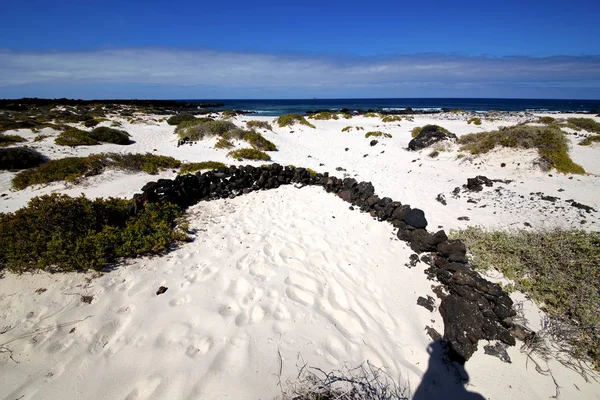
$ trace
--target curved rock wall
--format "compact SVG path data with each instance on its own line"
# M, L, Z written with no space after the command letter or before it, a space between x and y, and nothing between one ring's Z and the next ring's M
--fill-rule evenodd
M134 195L134 213L147 203L169 201L185 208L204 200L231 198L257 190L272 189L285 184L318 185L381 221L388 221L396 228L398 238L407 242L416 253L428 252L433 255L420 257L430 266L426 271L429 278L439 281L444 290L435 290L441 300L440 310L444 323L444 339L447 343L451 359L463 363L476 351L478 340L499 340L509 345L516 345L512 330L517 327L511 319L515 314L512 300L498 285L486 280L471 268L466 257L466 247L463 242L449 239L443 230L433 233L426 230L427 222L423 211L387 197L379 198L371 182L359 182L351 178L340 179L327 173L311 174L307 169L271 164L259 167L247 166L232 166L208 172L178 176L173 180L163 179L146 184L142 189L142 193Z

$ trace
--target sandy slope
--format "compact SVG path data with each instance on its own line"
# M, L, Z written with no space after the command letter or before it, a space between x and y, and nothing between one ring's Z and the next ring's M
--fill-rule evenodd
M465 391L458 377L461 372L435 361L436 348L424 331L426 325L444 332L440 316L416 305L417 296L435 296L420 264L411 269L404 266L412 252L394 237L392 227L348 208L348 204L314 186L299 189L289 186L227 200L199 203L187 212L196 239L164 257L134 260L100 277L92 274L5 276L0 282L0 368L0 398L13 399L165 399L273 399L281 393L279 383L294 379L304 364L329 370L368 361L385 370L421 399L464 398ZM580 226L581 212L568 206L552 215L547 203L529 200L529 193L539 191L565 199L572 199L600 209L597 175L576 177L541 172L532 165L535 153L501 151L471 160L456 160L456 152L443 152L434 160L426 154L405 151L412 127L436 122L459 135L508 123L495 120L477 128L462 121L445 121L417 116L414 122L383 124L378 119L362 118L334 121L316 121L317 129L296 126L263 133L280 148L272 156L274 161L333 172L338 166L359 180L371 180L379 194L425 209L431 227L449 228L477 224L493 227L521 226L525 220L535 226ZM468 390L490 398L546 399L556 393L552 377L538 373L517 347L509 349L512 365L484 354L483 344L466 366ZM229 162L225 152L212 149L212 142L176 148L173 128L166 125L123 125L137 143L127 147L107 145L67 150L53 145L51 139L31 144L52 157L105 151L156 152L189 161L211 160ZM17 210L32 196L57 190L74 195L129 197L153 176L111 172L86 180L85 184L68 187L63 182L9 193L11 173L0 173L1 210ZM564 399L599 397L600 388L552 361L550 366ZM449 192L479 173L494 179L512 179L499 194L491 187L476 195L453 198ZM575 146L572 157L596 174L598 146L582 149ZM371 148L363 133L378 129L394 135ZM525 301L531 325L539 324L540 310ZM597 230L598 213L588 215L584 228ZM365 131L341 133L346 125L365 126ZM446 194L447 207L434 200L438 193ZM81 295L93 296L92 304L81 303ZM156 291L161 284L169 289L157 297ZM471 221L457 221L459 216L469 216ZM480 203L467 203L469 196Z

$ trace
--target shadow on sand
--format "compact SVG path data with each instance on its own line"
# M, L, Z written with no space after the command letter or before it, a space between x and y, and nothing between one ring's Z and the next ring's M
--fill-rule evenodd
M483 396L477 393L467 391L465 387L469 380L469 377L463 366L456 362L452 362L448 361L445 351L444 344L440 339L431 343L428 348L428 352L430 356L428 368L423 376L422 380L414 394L413 400L486 400Z

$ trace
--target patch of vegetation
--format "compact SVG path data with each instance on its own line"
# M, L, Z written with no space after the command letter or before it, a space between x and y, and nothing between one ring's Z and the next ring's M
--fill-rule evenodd
M37 167L48 161L47 158L35 150L27 148L17 147L2 149L0 147L0 170L7 170L12 171Z
M185 235L175 227L177 219L182 213L180 208L170 203L147 204L137 215L129 215L133 201L113 198L90 200L83 196L75 198L65 195L53 194L31 199L27 206L13 213L0 214L0 268L20 273L26 271L40 269L56 272L75 271L93 269L98 270L121 257L133 257L145 254L157 254L169 248L175 241L184 239Z
M584 168L573 162L568 153L568 142L564 133L561 129L555 126L537 126L517 125L515 126L502 128L496 131L473 133L460 137L458 143L462 145L461 150L470 152L472 154L482 154L488 152L497 146L528 149L533 148L537 149L541 157L547 160L558 172L578 174L585 174Z
M364 114L364 117L371 118L378 118L382 116L378 113L372 112L368 112Z
M10 135L0 134L0 147L7 146L16 143L25 142L28 141L24 138L20 136L16 135Z
M265 121L253 120L251 120L246 122L246 124L247 128L252 129L266 129L272 131L272 125Z
M130 154L110 153L106 155L109 160L108 166L111 167L122 169L132 172L144 172L148 174L156 174L162 170L179 168L182 162L172 157L152 154L151 153L141 154Z
M411 131L411 136L412 138L416 138L418 136L422 129L422 127L414 127Z
M202 170L213 170L227 166L224 163L212 161L204 161L206 162L185 163L181 166L180 173L181 175L191 173Z
M590 118L567 118L567 126L573 129L580 130L582 129L594 133L600 133L600 124L594 120Z
M187 138L192 141L196 141L204 139L206 137L222 136L229 132L240 129L236 125L229 121L219 120L213 120L209 118L200 118L193 121L185 121L179 124L175 130L180 139Z
M224 110L221 114L222 118L227 119L235 117L238 115L242 114L241 113L235 110Z
M541 116L543 117L539 117L539 119L535 122L542 124L550 125L556 122L556 119L552 117L548 116Z
M51 136L49 135L37 135L33 140L33 142L39 142Z
M264 151L277 151L276 145L271 142L258 133L254 132L251 132L244 135L244 140L246 140L253 148Z
M121 122L117 121L114 121L111 123L111 127L120 127L122 126Z
M451 237L464 240L471 252L473 267L481 269L496 268L513 281L516 288L532 297L535 301L542 305L551 318L576 326L577 333L568 338L573 356L589 358L595 363L596 368L600 367L600 294L600 274L598 268L600 264L600 233L559 229L537 232L523 230L490 232L477 227L470 227L465 230L451 232Z
M314 170L309 168L306 168L306 171L312 176L316 176L317 174L318 173Z
M429 157L434 158L438 157L439 156L439 152L438 150L434 150L428 154Z
M349 132L352 128L352 126L347 126L343 128L342 131L343 132Z
M600 135L593 135L587 137L580 142L579 145L586 146L588 146L595 142L600 142Z
M318 113L312 114L308 117L309 119L320 120L329 120L333 119L334 120L338 120L339 118L336 114L329 112L320 112Z
M468 124L481 125L482 123L481 118L480 118L474 117L476 118L470 118L467 122Z
M108 154L93 154L86 157L70 157L48 161L38 167L19 172L12 180L12 187L19 190L35 184L44 184L59 181L75 181L83 177L88 177L101 174L105 169L110 167L135 172L144 172L150 174L155 174L161 170L181 167L181 162L171 157L149 154L126 154L110 153Z
M88 132L86 132L76 128L71 127L64 131L55 139L55 144L63 146L72 146L70 147L89 145L97 145L100 143L89 136Z
M391 134L379 131L370 131L365 134L365 138L374 137L392 138L392 136Z
M396 115L386 115L382 117L382 122L386 123L393 122L398 122L403 120L404 119L400 116Z
M92 118L92 119L87 120L83 122L83 124L84 126L89 128L94 127L100 123L98 120Z
M276 123L281 127L291 126L297 123L313 128L315 128L315 126L306 120L303 115L297 114L287 114L281 116L277 118Z
M126 145L131 143L130 134L125 131L107 127L97 127L87 134L87 136L97 141L110 143L122 145Z
M192 115L183 113L181 114L177 114L167 119L167 123L170 125L178 125L186 121L192 121L196 120L196 117Z
M251 148L245 148L232 151L228 154L238 161L247 160L257 160L270 161L271 159L269 155L259 150Z
M229 140L225 138L221 138L216 142L214 147L217 149L230 149L236 146Z

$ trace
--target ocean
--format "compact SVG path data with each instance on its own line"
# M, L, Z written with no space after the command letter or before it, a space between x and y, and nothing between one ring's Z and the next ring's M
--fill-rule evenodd
M251 111L263 116L277 116L290 113L303 113L324 109L329 109L333 110L346 108L351 110L360 109L366 110L370 109L390 111L404 109L409 107L415 110L441 111L443 109L460 109L473 112L486 112L491 110L516 112L521 111L544 112L584 112L595 111L600 112L600 100L521 99L495 99L439 98L388 98L380 99L370 98L368 99L306 99L240 100L220 100L206 99L185 101L212 102L224 104L221 109L231 109Z

